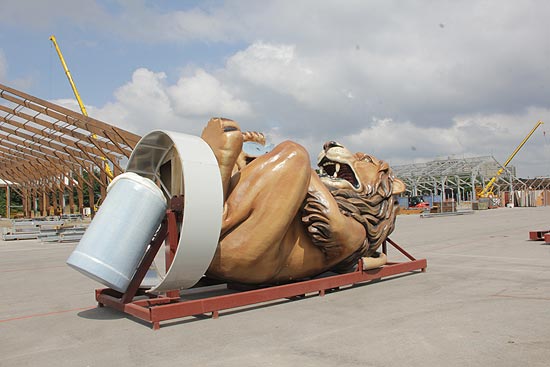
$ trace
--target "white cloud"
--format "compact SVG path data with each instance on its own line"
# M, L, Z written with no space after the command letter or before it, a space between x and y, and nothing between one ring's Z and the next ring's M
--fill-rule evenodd
M550 72L545 61L550 53L550 45L546 40L546 19L550 14L550 3L537 1L513 2L427 2L423 5L406 5L383 1L350 1L344 7L338 1L262 2L206 2L191 6L172 6L176 10L144 2L121 1L110 8L97 3L86 5L81 1L54 0L58 6L40 7L38 13L49 22L59 18L72 19L102 32L139 42L165 42L179 46L191 42L205 43L215 47L222 43L247 44L241 51L228 56L227 73L248 87L248 96L268 98L267 93L289 96L297 103L296 108L314 108L342 115L356 121L359 113L369 120L374 116L389 116L396 120L409 121L416 125L449 126L456 115L472 113L516 112L529 106L545 106L550 97ZM25 1L9 3L2 9L11 23L24 16ZM82 8L93 22L72 17ZM260 103L273 106L273 101Z
M42 30L50 28L57 21L62 19L66 22L73 22L101 27L109 16L101 7L97 2L86 0L56 0L43 1L21 0L17 1L2 1L2 19L3 23L22 24L29 28L37 28Z
M374 119L373 123L368 127L363 129L359 133L343 137L343 141L348 145L359 150L367 151L381 157L385 156L389 159L388 155L412 147L418 148L421 155L423 147L429 147L430 155L446 152L453 155L453 152L461 152L462 146L460 141L455 134L456 130L454 126L450 128L420 127L415 125L410 122L396 122L388 118L383 119ZM399 157L402 159L406 157Z
M227 72L233 74L243 80L252 83L255 87L265 88L283 94L287 94L292 96L299 101L307 103L311 103L315 101L313 97L315 90L321 87L317 81L320 79L316 72L310 67L308 67L306 62L298 57L295 45L276 44L272 44L261 42L256 42L243 51L238 52L229 59L227 65Z
M108 103L104 107L90 110L90 114L106 121L139 134L143 134L151 130L158 129L165 129L176 124L177 118L174 113L170 98L167 92L166 78L166 74L161 72L156 73L144 68L133 71L132 80L115 91L115 95L116 101Z
M79 105L76 99L66 98L62 98L64 99L60 99L52 100L51 102L76 112L81 113L81 110ZM88 106L84 106L86 107L87 110Z
M154 44L155 54L166 61L175 55L174 62L163 62L160 68L144 57L148 69L136 69L131 80L114 92L114 101L91 110L107 121L140 133L156 128L166 128L197 134L210 116L221 115L239 120L243 128L271 133L275 140L289 138L301 142L315 154L325 140L341 140L359 149L399 163L455 154L493 155L502 162L538 119L544 119L550 107L550 69L546 60L550 57L550 44L546 39L550 3L536 0L520 2L423 2L412 4L383 1L348 1L344 7L340 1L303 1L296 2L274 1L200 2L194 5L154 4L147 2L123 1L103 7L99 2L89 7L90 19L75 18L74 23L121 41L122 46L130 48L133 42L144 49ZM527 167L536 161L543 170L541 142L534 137L515 159ZM69 19L83 3L78 0L68 8L56 7L56 11L42 7L39 11L49 24L60 18ZM23 18L25 6L10 1L3 10L12 23ZM205 51L186 65L178 65L178 52L196 48ZM172 70L187 70L184 76L171 75ZM60 5L67 0L53 0ZM150 71L165 70L167 74ZM212 50L216 58L209 57Z
M479 114L457 117L450 127L424 127L415 125L410 122L397 122L390 119L375 119L372 125L355 134L342 137L342 142L354 150L371 153L394 164L408 164L428 161L437 158L492 155L502 164L525 137L538 120L550 121L550 108L530 108L522 114ZM510 163L518 167L519 176L550 175L550 134L546 135L546 127L542 124ZM536 167L544 171L536 172Z
M229 90L215 77L202 69L197 69L192 77L183 77L178 80L177 84L169 87L168 92L178 114L192 116L231 116L234 118L250 115L251 109L247 102L235 98Z
M486 113L469 110L452 116L449 124L424 124L384 110L367 112L372 104L371 91L361 88L361 84L367 84L379 76L359 76L356 81L349 79L335 67L338 63L329 57L321 61L301 56L294 45L257 42L231 56L223 68L211 71L198 68L179 78L175 84L168 84L166 74L143 69L135 70L131 81L116 91L116 101L96 111L108 121L118 121L123 127L141 133L157 128L165 128L199 135L206 120L213 116L224 116L238 120L244 130L264 131L275 144L288 138L305 145L313 159L326 140L340 140L355 150L374 154L395 164L410 163L454 155L492 155L502 163L537 120L550 117L550 108L531 106L517 112ZM524 167L533 167L536 161L540 167L542 161L533 144L539 145L539 153L547 150L534 137L513 162ZM426 87L428 97L432 98L436 90ZM417 93L413 99L427 98L425 94ZM373 112L380 112L381 118L369 117ZM433 106L431 111L437 113L439 107ZM415 76L420 84L423 78ZM325 84L333 87L322 88Z
M201 69L197 70L192 76L180 78L174 86L167 83L165 73L157 73L141 67L133 73L131 81L118 89L115 93L116 101L107 104L100 108L93 108L89 114L111 123L134 132L142 134L155 129L166 129L190 133L199 134L205 122L212 116L226 116L234 118L251 115L251 109L247 102L234 97L226 86L212 75Z
M236 30L240 28L240 24L231 20L226 18L215 9L212 13L199 8L194 8L187 11L178 11L162 14L157 14L153 10L145 8L135 9L135 11L130 18L136 27L131 27L134 29L140 29L146 39L166 41L185 41L198 39L219 42L234 41ZM130 37L136 37L132 33L126 33Z

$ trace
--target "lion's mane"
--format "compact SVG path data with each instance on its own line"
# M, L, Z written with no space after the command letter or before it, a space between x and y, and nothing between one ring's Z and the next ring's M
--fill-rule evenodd
M397 200L392 196L393 176L388 166L384 163L385 167L378 171L378 177L370 195L361 194L353 190L339 189L331 191L341 211L344 215L352 217L364 226L367 235L362 245L352 254L336 265L332 270L339 272L348 272L355 269L359 259L363 257L376 256L376 251L394 228L397 209ZM314 195L308 194L304 203L302 219L315 245L323 251L327 257L339 253L338 244L331 243L330 221L322 215L322 205Z

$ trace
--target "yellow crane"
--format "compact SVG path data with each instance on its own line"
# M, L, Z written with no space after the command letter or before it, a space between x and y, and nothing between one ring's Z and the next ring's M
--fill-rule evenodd
M74 94L76 98L80 108L83 115L88 116L88 114L79 94L66 63L54 35L51 35L49 39L51 40L55 48L61 62L63 68L68 79ZM109 177L108 178L109 180L113 178L113 174L110 168L108 161L104 156L100 158L104 161L105 171ZM96 134L92 134L92 138L96 139L98 138Z
M508 158L503 165L497 172L493 178L489 181L483 189L478 195L478 197L484 198L489 196L492 192L491 188L500 175L511 161L532 135L539 126L543 124L543 122L539 120L532 129L518 146L512 153Z

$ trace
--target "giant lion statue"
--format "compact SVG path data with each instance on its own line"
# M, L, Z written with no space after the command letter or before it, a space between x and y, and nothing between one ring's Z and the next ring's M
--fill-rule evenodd
M214 257L207 271L208 276L229 281L252 284L279 284L312 277L327 271L348 272L354 270L362 258L364 269L381 266L385 263L385 255L376 251L394 228L397 206L393 195L403 192L405 187L402 181L394 177L388 164L364 153L352 153L342 145L332 141L325 143L318 159L319 175L312 169L307 151L297 143L285 141L267 153L255 157L243 151L243 140L265 145L265 138L260 133L243 133L235 121L215 117L209 121L201 136L210 145L219 163L224 193L224 207L220 240Z

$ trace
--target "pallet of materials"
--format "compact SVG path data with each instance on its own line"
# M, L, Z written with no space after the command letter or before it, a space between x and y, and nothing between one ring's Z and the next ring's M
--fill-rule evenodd
M86 227L82 226L83 227L77 227L61 228L56 231L52 234L47 234L40 237L41 242L55 242L59 243L64 242L79 242L85 232Z
M86 228L86 225L66 225L64 220L24 220L22 221L14 221L12 228L3 228L2 239L6 241L12 240L41 239L42 242L76 242L80 240Z

